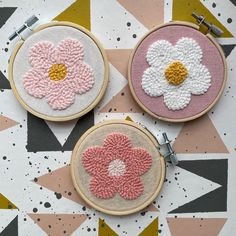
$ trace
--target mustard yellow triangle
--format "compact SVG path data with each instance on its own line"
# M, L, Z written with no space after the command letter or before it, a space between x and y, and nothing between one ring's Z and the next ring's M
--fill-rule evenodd
M141 236L158 236L158 218L157 218L153 220L152 223L151 223L138 235Z
M133 122L132 118L129 116L128 115L125 119L125 120Z
M204 15L206 18L206 20L214 24L224 31L223 35L220 37L233 37L233 35L227 30L225 26L223 26L213 14L202 4L200 0L173 0L172 17L173 21L174 20L186 21L196 23L196 21L191 15L193 11L200 15ZM204 30L206 31L207 30L203 28L200 30Z
M100 219L99 220L99 229L98 236L120 236L112 230L105 222L104 220Z
M57 16L53 19L55 20L58 21L67 21L78 24L90 30L90 0L76 0L74 3L61 13Z
M4 196L1 194L0 195L0 209L18 209L15 205Z

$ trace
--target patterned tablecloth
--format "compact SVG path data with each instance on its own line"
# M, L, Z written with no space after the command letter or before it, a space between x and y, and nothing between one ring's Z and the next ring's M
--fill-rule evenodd
M62 0L0 0L0 162L0 236L50 235L54 236L69 235L97 235L101 236L112 235L124 235L133 236L137 235L192 236L198 235L207 236L231 236L236 235L236 174L235 170L236 162L236 127L235 123L236 111L236 47L236 13L236 0L230 0L132 0ZM26 112L15 99L9 85L7 69L8 59L17 40L9 43L8 36L32 14L36 14L40 19L40 24L54 19L74 22L87 28L101 41L105 48L110 62L110 81L105 97L95 109L81 119L61 124L41 120ZM127 62L132 49L141 37L154 26L172 20L192 20L190 16L193 9L205 15L208 20L221 27L224 31L223 37L218 39L227 57L228 69L228 80L222 97L215 107L200 119L184 124L171 124L153 119L139 108L131 96L127 83ZM116 118L124 119L128 116L136 122L140 122L146 126L160 139L162 131L166 131L172 140L180 161L177 167L168 166L165 184L158 198L147 208L141 212L125 217L115 217L100 213L88 207L75 191L72 185L69 170L71 151L79 137L90 127L101 121Z

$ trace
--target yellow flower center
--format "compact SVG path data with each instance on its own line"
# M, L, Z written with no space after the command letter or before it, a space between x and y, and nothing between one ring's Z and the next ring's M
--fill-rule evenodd
M50 68L48 74L49 72L49 76L51 80L56 81L62 80L65 79L67 72L67 67L63 64L53 64Z
M167 80L170 84L177 85L181 84L187 77L188 75L188 71L184 64L178 61L175 61L168 65L166 69L165 70L165 76Z

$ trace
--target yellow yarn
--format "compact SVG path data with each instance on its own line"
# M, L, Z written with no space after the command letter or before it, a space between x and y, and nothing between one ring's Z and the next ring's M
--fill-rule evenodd
M187 77L188 75L188 71L184 64L179 61L176 61L172 63L168 65L168 66L165 70L165 76L169 83L174 85L178 85L182 83Z
M67 69L65 65L63 64L54 64L50 67L49 72L49 76L51 80L56 81L62 80L66 77L67 71Z

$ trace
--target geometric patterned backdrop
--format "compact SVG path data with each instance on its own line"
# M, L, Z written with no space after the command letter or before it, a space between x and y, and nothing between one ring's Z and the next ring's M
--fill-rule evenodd
M230 0L135 0L93 0L0 0L0 150L0 236L50 235L54 236L69 235L93 235L106 236L110 235L187 236L192 235L213 236L220 235L225 236L236 235L236 187L236 128L235 124L236 108L236 47L236 0ZM61 20L74 22L87 28L101 41L108 55L110 70L110 80L107 92L97 107L79 120L57 124L40 119L25 111L18 103L14 97L7 78L8 59L17 41L9 42L7 37L32 14L38 15L41 24L53 20ZM148 30L157 25L172 20L194 21L189 17L193 10L206 16L208 20L224 30L222 38L217 39L226 54L228 66L228 80L222 97L215 107L199 119L187 123L173 124L156 120L142 111L133 100L127 84L127 63L133 47ZM172 140L180 161L177 167L167 166L167 173L163 189L157 199L146 209L133 215L122 217L109 216L91 209L79 196L72 185L69 169L71 152L77 140L88 128L101 121L116 118L124 119L128 116L135 122L141 122L160 139L164 130Z

